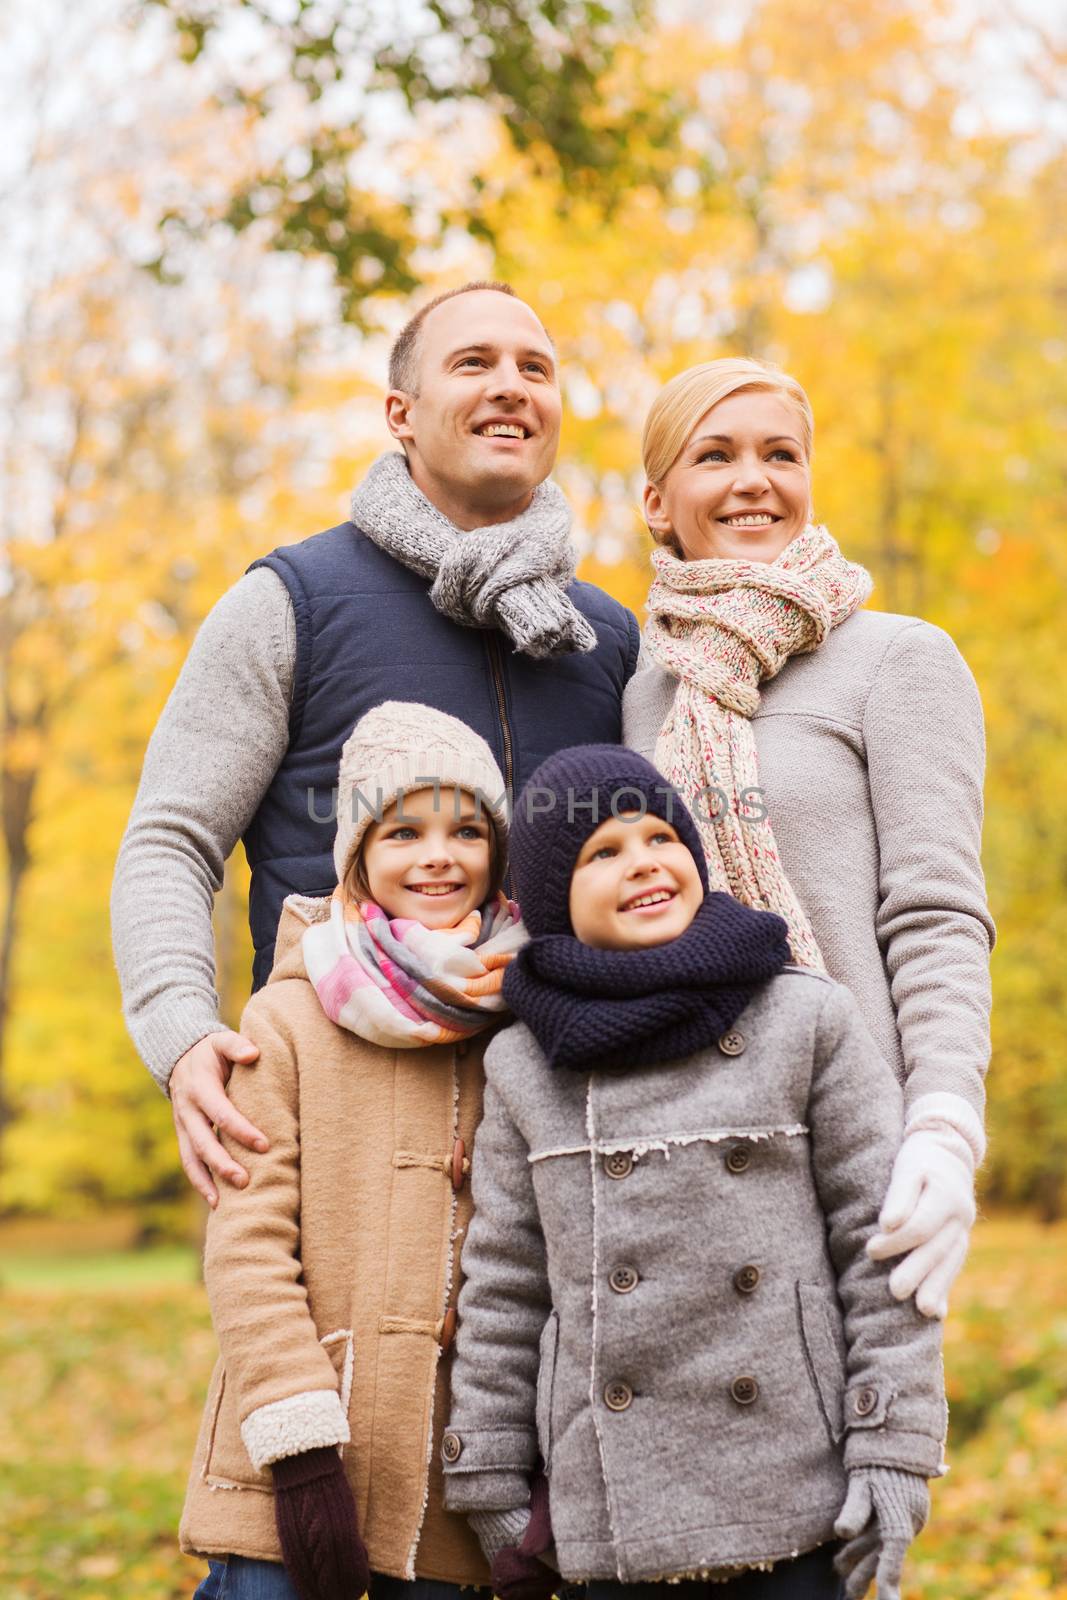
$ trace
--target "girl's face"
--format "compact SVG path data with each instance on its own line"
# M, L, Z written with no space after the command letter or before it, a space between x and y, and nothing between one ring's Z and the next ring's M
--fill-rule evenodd
M744 390L727 397L709 410L695 428L660 486L645 485L645 516L652 530L673 537L685 560L720 559L773 562L804 527L811 515L811 474L802 443L799 415L785 398L770 391Z
M654 815L633 812L608 819L592 833L579 854L571 879L569 902L570 922L579 941L594 948L622 950L656 946L678 937L691 924L705 894L694 858L672 826Z
M385 812L381 821L372 824L364 840L363 871L373 900L390 918L410 918L431 929L453 927L487 899L491 870L490 837L491 821L477 810L474 796L463 790L442 786L439 791L429 788L409 793Z

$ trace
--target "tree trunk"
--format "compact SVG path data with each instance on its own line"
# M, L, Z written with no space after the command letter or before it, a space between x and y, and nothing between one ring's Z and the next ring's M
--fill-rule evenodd
M0 1171L2 1167L2 1141L10 1115L6 1073L6 1041L11 1009L14 952L18 929L18 915L22 888L30 863L29 837L34 797L40 769L35 766L28 769L3 768L0 778L0 809L6 861L5 890L2 925L0 929ZM45 720L45 706L38 704L29 723L36 733L42 730ZM9 738L19 727L9 704L5 709L5 734Z
M7 1029L11 1008L13 957L18 925L18 913L22 888L29 863L29 855L24 837L16 851L12 852L7 814L5 810L5 835L8 839L7 853L8 857L2 925L0 929L0 1171L3 1165L3 1141L10 1115L10 1108L7 1093L6 1062ZM10 780L5 776L5 797Z

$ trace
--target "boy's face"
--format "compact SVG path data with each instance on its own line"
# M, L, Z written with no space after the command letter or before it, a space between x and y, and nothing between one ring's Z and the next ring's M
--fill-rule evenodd
M407 794L368 829L363 850L363 870L373 901L391 918L410 918L431 929L453 927L486 900L491 872L490 820L477 810L474 797L465 791L443 786L437 795L432 787Z
M646 948L674 940L689 927L705 895L695 860L672 826L654 815L633 812L605 821L591 834L580 852L570 881L569 914L577 939L593 948L620 950Z

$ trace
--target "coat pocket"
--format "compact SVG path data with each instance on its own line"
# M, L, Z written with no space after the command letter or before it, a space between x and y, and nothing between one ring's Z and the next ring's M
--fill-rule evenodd
M224 1370L220 1375L214 1415L203 1473L205 1481L214 1488L243 1488L272 1493L273 1483L269 1470L258 1470L252 1464L240 1434L240 1415L234 1390Z
M558 1347L559 1327L558 1313L553 1310L545 1323L540 1340L540 1361L537 1384L536 1401L536 1426L539 1449L546 1474L549 1470L551 1451L552 1404Z
M349 1415L354 1371L354 1335L351 1329L339 1329L322 1337L319 1341L330 1357L337 1376L339 1398L346 1417Z
M809 1372L827 1429L834 1444L839 1444L844 1434L844 1401L847 1355L840 1309L835 1294L824 1286L797 1282L796 1286L801 1335Z
M269 1467L257 1468L253 1464L242 1428L236 1393L223 1370L220 1377L212 1429L205 1462L204 1477L212 1486L252 1488L272 1492L273 1480ZM352 1330L340 1329L318 1339L332 1365L341 1406L347 1419L350 1404L354 1365L354 1340ZM310 1436L308 1447L325 1442L316 1432L322 1433L324 1422L321 1406L309 1416L286 1416L287 1429L302 1426ZM248 1426L254 1418L260 1428L271 1425L272 1404L267 1404L245 1421ZM336 1438L336 1413L328 1413L325 1419L331 1429L330 1436ZM299 1395L277 1403L288 1408L299 1403L303 1397ZM251 1448L256 1455L256 1444L273 1444L268 1432L267 1439L258 1438ZM262 1455L270 1460L270 1452L264 1448ZM309 1395L307 1399L313 1402L317 1396Z

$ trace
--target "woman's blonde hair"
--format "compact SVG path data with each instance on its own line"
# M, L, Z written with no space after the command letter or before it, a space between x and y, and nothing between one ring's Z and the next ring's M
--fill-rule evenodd
M650 409L643 432L642 451L645 474L651 484L660 487L699 420L713 407L728 396L743 390L762 390L779 394L795 407L800 423L801 442L807 459L812 455L814 421L810 402L800 383L774 365L751 358L723 358L693 366L670 380L660 391Z

